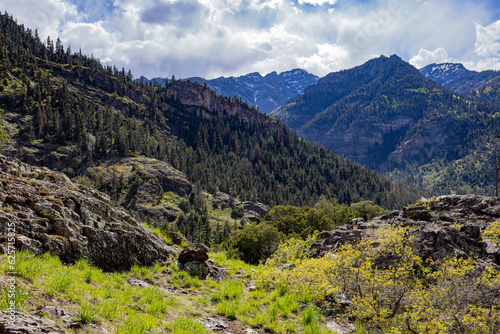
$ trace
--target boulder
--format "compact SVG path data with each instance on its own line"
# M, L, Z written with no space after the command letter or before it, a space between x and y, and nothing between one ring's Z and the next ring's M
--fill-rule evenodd
M183 264L183 270L187 271L191 276L195 276L201 279L205 279L208 277L210 270L209 266L206 262L197 260L187 262Z
M408 209L403 209L403 217L417 221L432 221L434 218L432 214L425 208L421 206L416 206Z
M170 255L178 255L177 251L140 224L106 195L94 189L71 182L65 175L42 168L35 167L0 156L0 163L3 167L0 171L0 205L3 209L0 213L0 244L5 244L9 230L8 226L15 226L16 248L29 250L37 254L49 252L60 257L63 262L72 263L83 258L106 271L115 271L128 270L135 264L144 266L168 259Z
M274 269L274 270L278 271L291 270L295 268L297 266L293 263L288 263L286 264L285 264Z
M185 264L192 261L198 261L203 262L208 261L209 257L206 250L202 248L193 249L189 248L184 248L179 255L178 260L181 264Z
M336 251L339 246L346 243L357 242L361 240L362 234L361 230L351 230L337 229L332 231L327 231L319 233L317 239L312 243L311 248L312 252L310 256L313 257L321 257L327 253Z

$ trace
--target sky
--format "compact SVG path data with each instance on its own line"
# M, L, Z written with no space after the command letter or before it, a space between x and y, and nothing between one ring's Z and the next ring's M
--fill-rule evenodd
M378 56L395 54L419 68L432 63L461 62L470 70L500 69L500 1L496 0L14 0L0 0L0 10L6 11L20 23L32 29L37 28L40 37L45 40L48 35L54 40L59 36L64 46L100 59L102 64L115 65L119 68L131 69L134 76L183 78L198 76L210 79L222 76L238 76L253 72L264 74L274 71L279 72L301 68L321 77L331 72L354 67Z

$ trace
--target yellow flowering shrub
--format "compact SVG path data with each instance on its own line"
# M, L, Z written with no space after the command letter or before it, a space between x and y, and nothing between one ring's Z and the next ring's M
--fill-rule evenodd
M484 237L489 239L493 242L500 244L500 221L499 221L491 223L485 230L484 233Z
M271 269L264 272L258 279L257 284L261 287L268 289L282 283L286 284L290 291L300 295L306 292L311 295L314 302L321 305L329 301L347 316L356 318L377 332L396 333L500 333L500 273L491 267L484 267L478 271L477 261L473 259L451 259L442 263L436 262L425 263L414 252L409 231L401 228L381 228L371 236L356 244L343 245L334 253L318 259L304 259L294 261L296 267L290 270L278 271Z
M265 264L269 267L277 267L288 263L292 263L296 260L305 258L310 247L312 243L318 237L316 232L305 240L295 238L291 238L284 241L279 245L277 250L266 260Z

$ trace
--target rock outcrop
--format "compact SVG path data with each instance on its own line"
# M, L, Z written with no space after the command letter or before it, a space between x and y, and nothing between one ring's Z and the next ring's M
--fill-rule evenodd
M15 248L26 249L38 254L50 252L60 257L63 262L72 263L82 258L86 258L93 264L107 271L128 270L133 264L146 265L167 259L178 252L140 224L106 195L91 188L73 183L63 174L44 168L34 167L0 155L0 244L1 250L8 246L8 233L16 232Z
M368 235L371 230L386 226L393 226L408 227L414 237L413 247L418 255L425 259L429 258L442 260L447 258L476 257L496 265L500 265L500 246L488 239L483 238L482 234L487 226L500 218L500 199L492 197L485 197L473 195L447 195L423 201L417 205L391 212L368 222L357 219L353 220L351 224L341 226L334 230L320 233L317 239L311 246L313 257L322 256L328 252L334 252L341 244L357 242Z
M178 263L181 268L186 271L192 276L196 276L202 279L211 278L215 280L221 280L225 275L225 268L211 260L209 260L208 251L209 253L209 248L203 244L197 244L195 248L184 248L178 258Z
M262 203L249 201L241 202L233 197L225 193L219 192L212 197L211 201L213 205L223 208L229 208L233 209L237 208L242 207L244 217L251 221L258 221L264 217L269 211L266 205Z
M117 157L109 158L101 162L99 166L95 167L89 167L87 173L93 174L103 178L108 183L120 188L123 188L116 200L127 209L132 209L137 212L141 220L150 220L154 222L161 223L166 221L173 222L181 211L162 201L164 194L170 192L180 197L186 197L192 192L193 186L188 180L186 175L175 168L166 162L142 156L138 157Z
M0 333L13 334L61 334L66 332L56 325L53 321L39 318L29 315L17 312L10 313L8 312L0 312Z

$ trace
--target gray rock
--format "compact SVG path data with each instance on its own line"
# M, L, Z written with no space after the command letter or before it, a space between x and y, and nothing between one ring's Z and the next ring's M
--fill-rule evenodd
M357 219L351 221L355 230L350 231L343 228L320 233L311 246L312 256L322 256L330 252L335 252L340 244L356 242L367 236L374 234L367 229L388 226L394 226L408 228L415 237L413 246L417 254L425 259L429 258L443 260L449 258L472 257L481 259L495 265L500 264L500 256L497 250L497 246L488 241L483 242L482 231L492 222L497 220L500 215L500 200L496 198L471 195L448 195L426 200L421 204L395 211L367 222ZM379 265L383 266L385 261L392 260L379 258ZM460 225L459 229L454 227Z
M260 218L263 218L269 211L265 204L247 201L242 203L244 210L248 212L252 212L252 213Z
M64 263L73 263L82 258L86 258L93 264L107 271L129 270L134 264L145 266L168 259L171 254L177 255L178 252L140 224L106 195L94 189L73 183L63 174L51 171L46 168L37 168L0 156L0 162L6 166L0 173L0 178L5 180L0 189L1 206L9 209L0 211L0 245L6 241L8 223L15 225L18 238L17 247L27 249L37 254L47 252L58 255Z
M296 267L294 263L287 263L289 264L285 264L274 269L274 270L278 271L291 270L295 268Z
M325 325L325 327L334 332L338 334L347 334L354 333L355 329L355 325L350 322L347 320L343 320L342 324L340 321L330 320Z
M182 269L188 272L191 276L195 276L201 279L205 279L209 276L210 269L207 263L203 261L194 260L185 263Z
M207 327L209 330L214 331L223 331L230 326L229 325L225 320L214 318L207 318L202 321L206 328Z
M223 266L211 260L209 260L206 262L209 267L209 273L207 277L217 281L221 281L227 276L226 267Z
M259 334L259 332L253 329L247 328L245 332L245 334Z
M139 279L133 277L129 277L127 280L128 283L133 286L140 287L149 287L150 285L150 284L146 282Z
M59 327L53 322L49 320L36 317L18 312L9 313L9 312L0 311L0 333L11 334L54 334L65 333L65 331Z
M403 210L403 217L417 221L426 221L428 222L433 220L434 218L432 214L425 208L421 206L416 206L411 208Z
M361 240L362 234L362 230L347 230L335 229L337 230L327 231L319 233L317 239L312 243L311 248L312 252L310 257L320 257L324 255L329 252L335 252L339 246L346 243L357 242Z
M500 265L500 245L497 244L488 239L484 239L484 251L486 258L497 265Z

